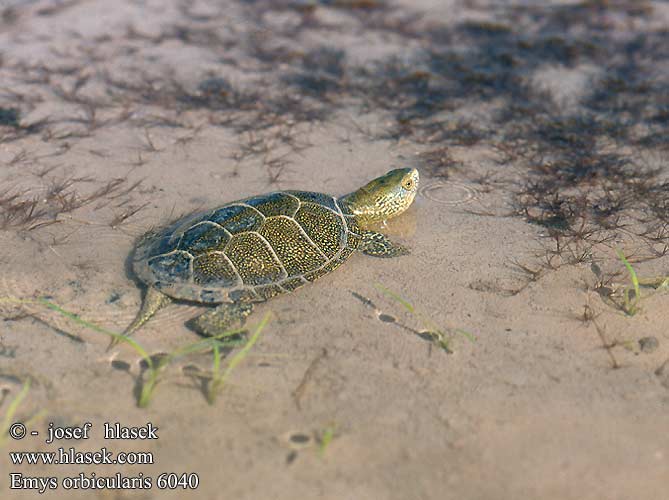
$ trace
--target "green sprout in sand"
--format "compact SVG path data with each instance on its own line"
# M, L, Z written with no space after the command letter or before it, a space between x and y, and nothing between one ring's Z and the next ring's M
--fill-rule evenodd
M194 353L213 351L214 359L214 365L211 379L208 385L207 396L208 402L213 403L216 393L220 390L232 371L246 356L248 352L258 339L261 332L269 320L270 312L265 316L251 337L237 354L233 357L225 370L221 372L221 354L223 350L240 345L242 341L240 339L245 330L240 329L232 330L188 344L162 356L150 355L142 345L131 337L108 330L76 314L66 310L54 303L44 298L30 299L0 298L0 302L6 302L18 304L36 304L44 306L76 323L94 331L108 335L117 341L128 344L140 357L146 367L138 377L137 382L137 405L141 408L147 407L151 400L162 373L169 364L178 358Z
M623 290L623 304L618 306L628 315L633 317L640 309L641 294L640 290L642 286L658 289L669 287L669 276L663 276L645 279L639 278L636 271L625 256L621 250L616 250L617 255L625 266L630 276L631 285L626 286Z
M318 437L319 444L318 453L321 458L324 456L327 449L335 436L336 428L336 424L328 424L320 433Z
M15 416L19 408L27 396L31 386L32 380L29 376L25 381L21 389L14 399L10 402L3 418L0 424L0 449L8 442L10 427L15 420ZM27 428L36 420L42 417L45 411L40 411L23 423Z
M374 286L383 294L397 302L412 315L422 322L423 329L419 331L402 325L400 325L416 334L422 338L436 345L448 353L452 353L451 343L455 334L462 335L474 343L475 337L470 333L461 329L456 329L446 332L441 329L417 310L411 303L396 293L378 283Z
M137 402L138 406L142 408L148 406L154 390L159 378L160 373L167 363L167 360L163 357L156 359L152 356L135 340L130 337L108 330L88 320L82 318L76 314L66 310L54 303L42 298L40 298L35 301L68 318L74 322L94 331L105 334L120 342L125 342L135 350L147 366L148 376L145 381L140 374Z
M268 312L256 328L256 330L239 352L230 360L225 370L221 372L221 357L219 344L215 343L213 346L213 351L214 361L212 371L212 376L207 387L207 400L210 405L214 403L217 394L223 386L232 372L238 364L242 362L250 350L257 341L262 331L270 319L270 313Z
M626 258L621 250L617 250L617 254L629 272L632 283L632 287L624 287L623 294L624 303L623 308L626 314L632 316L636 314L639 309L638 305L641 298L640 293L639 280L635 270ZM632 297L629 296L633 293Z

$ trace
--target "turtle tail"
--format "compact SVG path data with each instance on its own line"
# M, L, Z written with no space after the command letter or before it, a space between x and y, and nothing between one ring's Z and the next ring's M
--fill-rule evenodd
M128 337L143 325L160 309L171 302L171 298L152 287L149 287L146 291L141 308L132 323L126 328L121 337L114 337L106 350L109 350L117 345L123 340L122 337Z

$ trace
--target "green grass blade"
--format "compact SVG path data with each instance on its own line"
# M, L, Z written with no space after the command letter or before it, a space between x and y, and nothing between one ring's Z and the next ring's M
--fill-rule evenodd
M238 329L230 330L217 335L206 338L177 349L170 354L170 359L174 360L178 358L193 353L211 350L215 344L220 347L231 345L237 345L242 341L236 341L226 342L222 340L225 338L242 333L246 329L240 328Z
M208 388L206 396L207 401L211 406L215 401L216 395L219 389L221 377L220 373L221 359L220 349L219 351L218 345L214 344L213 351L214 360L213 358L212 377L209 383Z
M639 285L639 281L636 272L632 266L626 258L621 250L617 250L618 256L623 263L627 269L630 275L635 291L638 297Z
M328 447L332 441L336 430L335 425L330 425L324 429L321 435L320 440L319 451L319 455L322 459Z
M412 304L405 300L401 296L394 292L377 283L373 286L382 293L398 302L406 309L411 313L415 313L415 309Z
M457 333L468 339L472 343L476 342L476 338L472 333L465 330L460 329L456 328L455 331Z
M261 321L253 334L242 348L230 361L224 372L217 377L215 372L209 387L207 398L210 405L214 402L216 393L225 383L232 372L236 367L247 355L250 350L257 341L263 329L269 321L272 312L268 312ZM215 363L214 369L219 370L215 361Z
M636 272L632 266L626 258L621 250L617 249L616 253L627 269L630 275L635 295L634 300L630 302L629 295L629 289L625 289L624 296L626 312L631 315L634 315L637 311L637 305L640 299L639 280Z
M38 298L37 302L79 324L99 333L103 333L116 339L129 344L147 363L152 370L153 366L153 362L150 355L147 352L139 343L130 337L106 329L88 320L82 318L78 315L64 309L56 304L49 301L43 298Z
M4 444L11 424L15 414L21 404L28 394L31 384L31 379L27 378L22 387L20 392L16 396L9 405L6 412L0 427L0 444Z

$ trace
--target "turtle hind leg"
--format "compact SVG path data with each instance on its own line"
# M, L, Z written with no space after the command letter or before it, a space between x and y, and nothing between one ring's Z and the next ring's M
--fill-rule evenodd
M148 287L146 291L140 310L133 321L125 330L122 335L124 337L128 337L147 322L156 312L171 302L171 298L152 287ZM107 349L108 350L117 345L122 339L118 337L114 337Z
M188 322L188 325L204 336L219 336L232 329L243 326L246 317L251 314L253 307L253 303L223 303Z
M365 231L362 235L362 241L360 245L360 249L364 254L376 257L388 258L406 255L410 253L406 247L393 242L385 235L372 231Z

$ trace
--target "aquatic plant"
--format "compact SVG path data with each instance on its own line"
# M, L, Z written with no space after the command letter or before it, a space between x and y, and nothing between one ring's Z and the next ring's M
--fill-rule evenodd
M27 376L21 388L21 389L9 404L1 421L0 422L0 448L4 447L8 440L9 436L9 431L11 426L15 420L16 415L20 407L28 395L32 382L32 378ZM40 410L22 423L27 427L30 427L35 421L43 417L46 412L44 410Z
M380 284L374 284L375 288L398 303L412 315L416 317L422 324L422 330L417 330L404 326L404 327L420 337L431 342L432 344L436 345L448 353L453 353L451 344L453 339L456 335L461 335L474 343L475 337L470 333L462 329L457 328L444 331L438 327L428 318L427 318L413 306L410 302L399 295ZM392 318L392 322L395 322L394 318L390 317L388 319Z
M167 353L151 354L136 340L129 336L114 332L100 326L93 322L65 309L51 301L44 298L30 299L20 299L9 297L2 297L0 301L4 303L41 305L90 330L107 335L117 342L129 345L140 356L142 369L136 380L136 389L137 405L141 408L148 407L165 368L172 362L189 354L198 353L212 352L214 357L214 365L207 392L207 400L212 405L216 395L237 365L245 358L252 347L257 341L270 316L269 311L260 323L251 337L244 344L243 339L244 329L235 329L191 343L185 345ZM221 372L220 368L221 352L225 349L243 345L242 349L231 359L225 371Z

